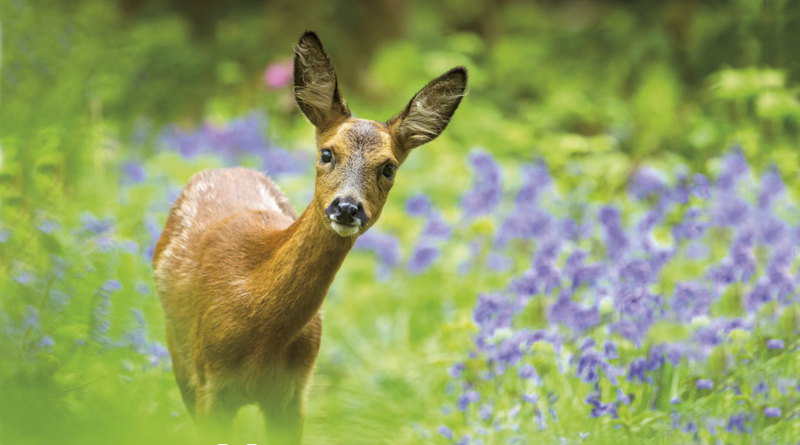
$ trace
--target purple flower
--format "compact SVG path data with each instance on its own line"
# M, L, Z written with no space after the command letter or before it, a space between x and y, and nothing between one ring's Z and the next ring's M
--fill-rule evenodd
M710 185L708 179L703 175L698 173L693 176L693 183L691 187L691 193L696 197L702 199L706 199L710 198Z
M719 189L726 190L733 190L737 182L742 176L748 172L749 167L740 147L736 146L723 160L723 164L722 171L717 181L716 185Z
M445 425L442 425L437 428L437 432L446 438L452 440L453 436L453 434L452 430Z
M596 307L585 308L574 302L566 294L562 294L555 303L550 306L548 313L548 317L551 323L560 323L570 328L576 333L580 333L600 322L600 317L599 312Z
M463 373L466 367L465 363L461 362L454 364L450 369L450 376L454 378L459 378Z
M110 279L112 280L107 280L102 286L102 290L109 293L112 292L116 291L121 289L122 287L119 281L114 279Z
M597 418L605 415L609 415L613 418L617 418L617 405L614 403L604 403L601 401L599 392L595 391L588 395L585 400L586 403L592 405L591 416Z
M458 399L457 406L459 411L465 411L471 403L475 403L480 400L480 396L478 392L470 389L464 392Z
M601 223L605 232L606 244L609 257L613 260L617 261L621 259L623 253L628 246L629 242L624 232L621 222L619 210L611 206L606 206L601 209L599 216Z
M438 212L430 214L430 215L427 223L422 233L423 236L433 239L446 239L450 237L452 230L450 226L446 223Z
M539 160L534 165L528 164L522 166L522 174L524 182L516 197L516 201L517 211L535 207L540 191L550 185L552 181L548 170L543 161Z
M147 172L141 163L133 161L125 161L122 166L122 170L124 177L129 183L136 184L140 183L145 181L147 176Z
M642 168L635 171L630 181L628 189L629 193L639 200L645 199L655 195L660 195L667 189L666 182L659 172L648 168Z
M480 419L484 421L487 421L491 419L493 413L493 409L491 405L489 404L484 404L479 408L479 412L478 414Z
M646 361L642 358L636 358L630 363L627 378L628 381L638 380L643 383L647 380L645 373L647 366Z
M110 231L114 227L114 222L113 218L107 218L99 219L89 212L84 212L81 216L82 225L84 229L95 234L103 234Z
M513 265L513 261L507 256L499 252L491 252L487 258L487 266L490 270L502 272L510 270Z
M699 379L695 381L697 389L704 390L708 390L713 389L714 384L712 380L708 379Z
M611 360L615 359L619 357L618 349L616 345L613 341L606 341L604 345L604 352L606 360Z
M473 181L473 187L463 197L461 205L467 218L472 218L484 214L491 213L499 203L502 196L501 176L501 172L500 168L490 154L483 152L473 152L470 156L470 161L475 171L475 175Z
M780 339L769 339L771 340L767 340L767 348L770 349L784 349L784 340Z
M583 353L579 358L576 373L581 379L588 383L593 383L598 381L600 367L607 365L601 355L595 351L591 350Z
M426 243L422 243L416 247L408 264L408 269L414 274L420 274L429 268L438 257L441 251L436 247Z
M739 433L744 433L746 430L746 426L745 424L746 418L744 414L735 414L730 416L726 428L725 428L727 432L734 432L734 430L738 430Z
M554 227L554 220L550 215L540 209L517 209L509 215L503 222L497 232L496 239L501 246L513 239L534 239L539 238L550 232Z
M506 295L498 293L479 294L477 303L473 313L473 317L477 325L490 333L499 328L510 326L513 317L516 312L516 308L512 301Z
M379 266L379 273L386 274L400 262L400 244L397 238L389 234L379 232L373 229L360 236L356 241L354 248L364 250L371 250L377 255L380 261Z
M781 417L782 413L782 412L781 408L777 407L765 407L764 412L764 416L768 418L777 418Z
M41 338L38 344L39 347L45 349L50 348L55 345L55 342L50 335L45 335L45 336Z
M262 157L262 168L268 175L273 176L296 174L303 172L307 167L307 163L305 157L302 153L294 153L282 148L272 147L272 148L261 150L257 153Z
M428 215L432 207L432 203L427 195L421 193L411 197L407 200L405 205L407 213L413 216L424 216Z
M37 229L43 233L50 234L56 230L60 229L61 225L59 222L51 219L46 219L37 226Z
M784 192L785 186L779 172L776 167L773 165L763 173L761 183L761 188L758 199L758 207L765 210L770 208L774 199Z
M518 373L521 378L526 379L538 379L538 374L534 366L530 364L525 364L519 369Z

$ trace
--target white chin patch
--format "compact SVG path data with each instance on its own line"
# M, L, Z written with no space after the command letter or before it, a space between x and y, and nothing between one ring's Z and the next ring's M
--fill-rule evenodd
M358 233L360 229L360 225L346 225L340 224L334 221L331 221L331 225L334 231L339 235L343 237L348 237L354 235Z

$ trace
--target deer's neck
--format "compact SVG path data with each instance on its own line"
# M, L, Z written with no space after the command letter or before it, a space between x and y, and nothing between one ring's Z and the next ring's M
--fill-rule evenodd
M262 263L259 278L263 287L261 306L264 326L268 334L276 336L280 341L291 341L317 313L338 270L355 241L355 237L342 237L333 232L322 217L314 212L313 202L294 223L283 231L275 234L278 239L270 240L275 248L272 255Z

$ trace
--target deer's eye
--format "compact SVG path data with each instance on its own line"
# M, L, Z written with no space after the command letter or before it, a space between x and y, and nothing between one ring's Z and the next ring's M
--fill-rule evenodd
M384 176L385 177L389 179L393 178L398 167L392 164L386 164L383 168L382 172Z
M321 152L320 157L320 161L323 163L329 163L333 160L333 156L332 152L328 149L322 149Z

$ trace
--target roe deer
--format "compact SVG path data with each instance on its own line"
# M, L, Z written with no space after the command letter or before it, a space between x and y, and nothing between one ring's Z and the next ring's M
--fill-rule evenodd
M398 168L412 149L437 137L446 127L466 91L467 69L457 66L424 86L398 115L386 122L353 118L338 88L336 74L315 32L308 31L300 38L294 53L294 92L298 106L316 128L316 183L312 201L298 219L285 196L271 180L256 170L237 168L207 170L194 175L174 205L154 253L154 275L166 318L166 335L174 373L185 404L202 428L211 425L214 432L227 431L239 406L251 403L261 406L271 443L300 443L305 392L320 345L322 318L319 310L334 276L357 237L377 221Z

